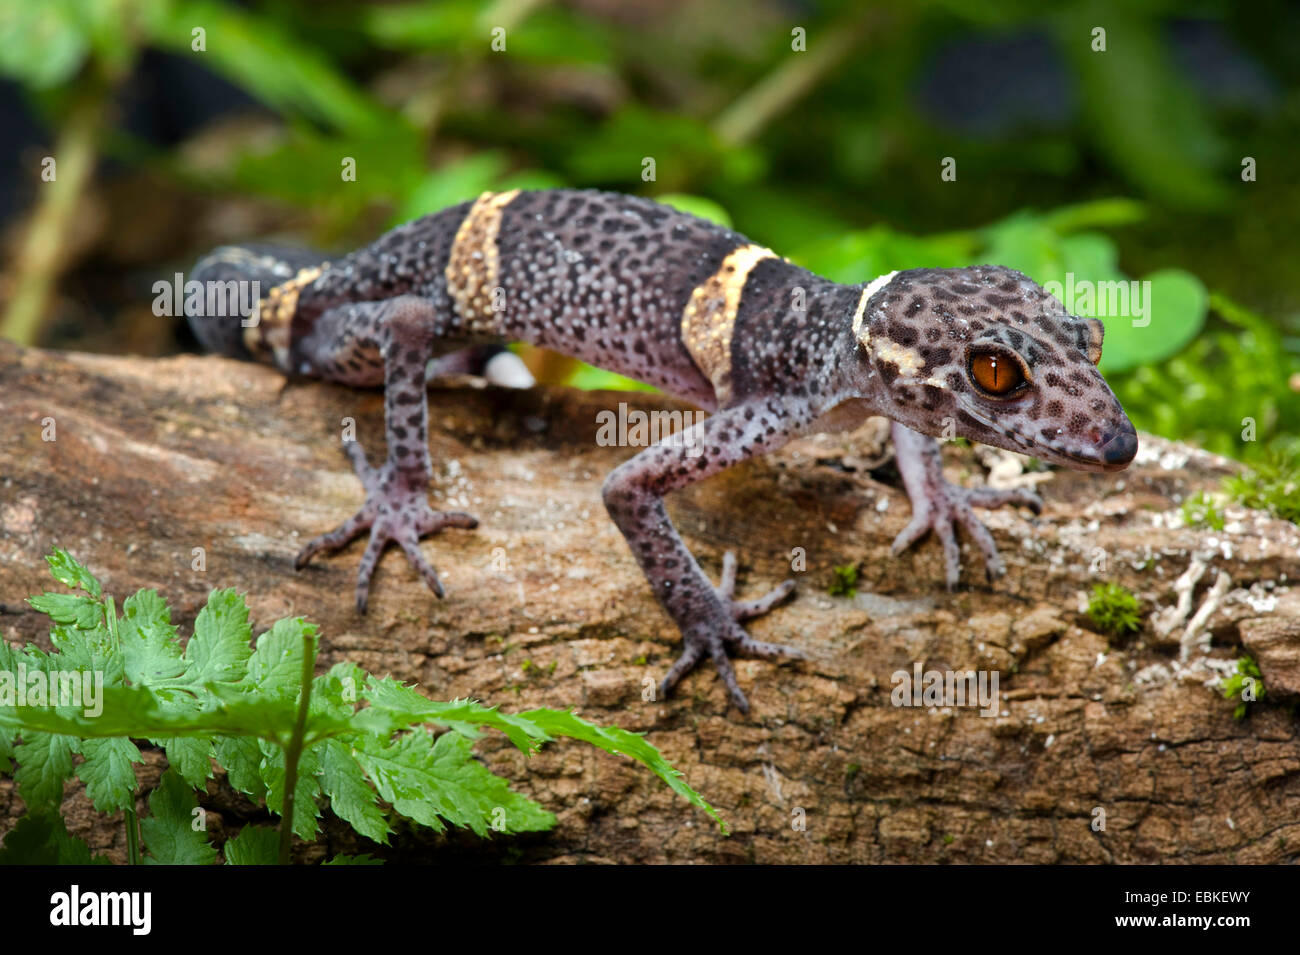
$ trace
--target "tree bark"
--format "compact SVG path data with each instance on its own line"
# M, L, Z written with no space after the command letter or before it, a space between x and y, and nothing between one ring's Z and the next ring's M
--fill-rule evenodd
M679 634L658 607L600 500L601 481L632 449L596 445L597 413L623 402L645 410L683 408L653 395L439 386L429 392L433 505L477 514L477 531L446 531L423 544L449 592L438 602L394 548L379 566L366 617L355 612L351 594L362 543L295 573L292 557L307 539L340 523L362 504L362 490L339 446L349 416L373 462L383 458L382 396L314 382L286 382L270 369L207 356L151 360L23 350L0 342L0 631L9 642L48 644L45 620L22 600L51 586L42 557L57 546L70 550L119 598L152 586L168 600L184 634L212 587L246 590L257 633L281 617L300 614L322 625L322 669L341 659L415 683L433 698L471 697L506 708L575 707L583 717L644 732L733 826L730 838L631 762L564 741L527 760L499 739L478 744L486 762L560 818L554 832L513 841L403 833L378 850L336 823L303 857L363 850L405 861L448 858L634 862L1294 862L1300 854L1300 746L1290 703L1300 689L1300 595L1286 585L1300 574L1295 525L1230 505L1224 531L1181 526L1179 502L1199 490L1216 491L1232 462L1146 435L1136 465L1114 476L1055 471L1039 483L1046 512L982 511L1007 563L1007 575L989 587L974 548L965 547L962 587L945 592L939 546L932 539L894 560L888 548L910 513L896 474L863 451L877 432L814 436L669 498L669 509L689 544L715 580L727 548L740 556L739 599L760 594L796 570L796 598L748 626L756 638L795 645L811 655L807 663L736 662L752 713L731 710L713 669L702 665L668 700L642 701L679 652ZM996 672L1001 699L988 717L977 707L893 706L895 673L922 670ZM1107 639L1082 612L1093 583L1119 581L1141 598L1144 626L1134 637ZM1245 641L1259 660L1268 694L1239 722L1211 681L1231 668ZM120 861L126 851L120 821L95 814L73 780L64 803L71 829ZM215 781L206 801L217 832L233 832L257 811ZM946 447L950 479L981 483L986 473L970 448ZM1205 622L1211 648L1185 632L1222 573L1232 580ZM10 779L0 780L0 834L24 811ZM861 567L855 596L829 596L834 566ZM1199 555L1204 566L1180 620L1175 585ZM153 751L139 773L148 788L166 761Z

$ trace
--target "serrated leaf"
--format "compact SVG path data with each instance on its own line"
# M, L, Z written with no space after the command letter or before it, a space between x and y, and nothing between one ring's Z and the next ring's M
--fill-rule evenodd
M104 623L104 606L100 601L81 595L46 593L27 598L27 602L38 611L45 614L58 623L73 626L83 630L92 629Z
M245 675L238 685L240 690L283 700L296 700L302 687L303 653L314 651L317 626L298 617L279 620L271 628L257 638L256 648L249 658ZM311 650L307 650L305 638L312 638Z
M359 833L377 842L386 844L391 830L384 812L379 806L376 794L367 781L364 771L352 753L349 744L339 739L329 739L320 744L320 782L335 814L350 824Z
M505 832L543 831L554 826L556 817L527 798L510 790L505 780L495 775L473 758L471 741L456 733L446 733L431 743L428 732L417 730L387 742L367 736L359 737L354 755L380 794L397 812L439 832L444 830L443 820L485 836L494 829Z
M15 756L19 765L13 776L19 787L19 793L31 813L57 808L62 800L64 782L73 772L73 747L78 740L71 736L23 730L21 742L15 748Z
M169 765L192 787L200 789L213 774L211 760L213 749L212 742L208 737L186 737L153 738L151 742L164 747Z
M76 770L76 774L86 785L86 794L98 812L110 812L127 808L133 805L137 783L132 764L143 762L139 749L126 737L111 737L102 739L84 739L77 744L84 761Z
M657 749L640 734L627 731L617 727L603 727L589 722L569 712L544 709L536 709L520 714L553 736L565 736L587 742L609 752L628 756L646 765L672 789L692 804L706 811L716 822L725 835L729 829L717 811L684 781L683 774L672 767Z
M537 724L524 716L502 713L495 707L487 707L468 699L443 702L430 700L409 687L391 678L376 678L372 676L366 683L365 696L372 710L389 714L398 722L408 725L421 722L431 722L468 730L461 735L475 735L469 727L488 726L504 733L515 746L526 753L531 753L550 738Z
M191 664L186 676L199 686L212 682L236 683L245 676L252 651L248 608L242 596L234 589L212 590L206 604L196 617L194 634L186 645L184 656Z
M101 586L95 577L81 564L66 551L57 548L46 560L55 579L69 588L83 590L97 600L102 596Z
M256 801L263 798L266 790L261 775L262 752L256 738L245 736L216 736L213 741L217 762L225 769L231 786Z
M92 854L90 847L81 839L70 835L67 831L62 817L57 812L29 813L21 817L5 837L0 852L0 865L46 866L57 865L108 865L111 861L105 856Z
M319 831L319 799L321 791L319 778L322 744L304 748L299 760L293 812L293 832L305 840L313 840ZM285 751L275 744L261 743L263 757L261 775L267 787L266 804L268 809L282 816L284 811L284 801L286 780L285 761Z
M355 855L339 854L321 865L331 866L380 866L384 864L382 859L378 859L367 853Z
M215 860L216 850L209 842L205 831L197 831L192 827L198 805L194 792L176 772L168 770L161 778L159 787L149 797L150 815L140 820L142 838L147 854L145 864L182 865L208 865Z
M279 834L275 829L258 826L248 825L225 843L223 850L227 865L277 865Z
M184 674L188 664L184 659L175 627L171 625L169 609L159 594L152 590L142 590L123 601L123 615L119 627L126 679L136 686L151 686L177 680Z

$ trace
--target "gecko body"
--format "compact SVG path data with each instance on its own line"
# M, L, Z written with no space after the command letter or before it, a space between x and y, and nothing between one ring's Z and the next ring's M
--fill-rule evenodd
M651 445L612 471L603 486L603 500L664 609L682 630L684 650L661 684L665 693L706 656L713 661L739 709L747 709L728 651L772 659L803 656L795 649L752 639L740 624L771 609L794 590L790 580L756 601L734 597L736 557L726 554L719 586L710 581L678 535L663 505L664 496L811 431L847 428L870 414L886 416L914 517L893 544L895 554L933 531L943 544L948 585L955 586L960 570L955 527L960 525L982 551L990 579L1003 571L996 547L971 507L1042 506L1030 491L958 488L943 479L936 435L960 436L1081 470L1123 469L1137 453L1135 430L1098 370L1103 326L1067 314L1059 302L1023 274L998 266L908 270L852 286L825 280L731 230L642 198L590 191L493 192L394 229L364 248L330 262L309 253L239 247L220 248L199 262L191 277L205 282L258 281L263 291L256 325L196 308L188 318L202 344L223 354L268 361L287 373L385 389L387 456L373 466L355 441L344 446L368 494L361 510L337 529L310 542L297 557L298 567L369 532L355 594L364 613L374 567L387 544L396 543L439 597L443 586L418 540L446 527L473 528L475 517L430 509L426 395L427 370L475 370L506 341L529 341L656 386L711 413L681 440Z

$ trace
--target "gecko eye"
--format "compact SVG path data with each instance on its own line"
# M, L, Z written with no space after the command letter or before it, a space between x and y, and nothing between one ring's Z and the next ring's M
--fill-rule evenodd
M991 396L1000 398L1011 397L1023 390L1029 383L1022 363L1010 354L998 350L974 352L970 358L969 367L970 376L981 391Z

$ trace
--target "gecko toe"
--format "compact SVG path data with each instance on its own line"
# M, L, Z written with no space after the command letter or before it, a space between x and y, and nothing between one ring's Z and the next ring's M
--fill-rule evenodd
M748 714L750 706L747 698L739 686L731 659L727 655L725 646L721 640L715 640L709 648L711 657L722 681L727 690L730 701L743 714Z
M435 569L424 556L420 549L417 541L404 539L399 542L409 561L420 574L434 594L440 599L445 598L445 589Z
M673 690L683 677L693 670L698 663L703 653L703 647L701 643L688 640L683 651L660 683L660 689L661 695L666 696Z
M364 509L334 530L318 536L307 543L295 557L294 564L295 570L301 570L319 553L323 551L330 553L337 551L370 528L372 521Z
M745 621L765 614L794 594L795 581L789 578L762 597L749 601L731 602L733 618L737 621Z

